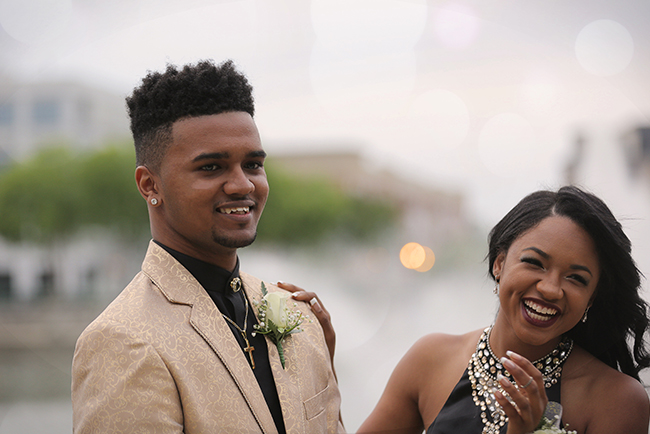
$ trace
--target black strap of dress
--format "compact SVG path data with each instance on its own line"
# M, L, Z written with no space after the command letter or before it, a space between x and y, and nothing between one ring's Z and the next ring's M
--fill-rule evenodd
M472 387L469 378L467 368L445 403L443 407L434 421L427 429L426 434L481 434L484 426L481 417L481 410L474 402L472 396ZM560 402L561 388L561 377L557 382L545 390L549 401ZM501 429L500 434L505 434L507 430L507 424Z

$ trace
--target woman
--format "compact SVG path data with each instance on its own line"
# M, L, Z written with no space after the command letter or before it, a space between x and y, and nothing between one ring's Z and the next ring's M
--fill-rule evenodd
M428 434L453 433L528 433L537 428L549 400L562 403L561 423L580 434L648 433L650 411L648 396L639 380L638 371L650 365L650 358L642 340L648 328L647 305L639 296L640 274L630 254L630 242L608 208L600 199L575 187L565 187L556 192L540 191L527 196L494 227L489 236L489 273L495 279L500 306L493 326L458 336L431 334L417 341L396 367L376 407L357 432L421 433L425 428Z

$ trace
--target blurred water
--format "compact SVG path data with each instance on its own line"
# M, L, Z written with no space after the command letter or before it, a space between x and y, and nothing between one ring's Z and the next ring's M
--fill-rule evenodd
M490 325L496 312L496 299L492 292L493 285L486 277L485 266L482 260L484 252L477 251L468 255L466 263L444 269L435 267L425 274L403 268L396 257L382 250L358 247L345 249L332 248L318 252L245 249L241 252L242 269L268 282L287 281L317 293L332 316L337 333L337 349L335 361L342 397L342 414L348 432L354 432L374 407L394 367L410 346L420 337L430 332L462 333ZM8 356L6 351L0 352L0 376L10 375L17 381L30 381L38 386L39 392L24 395L21 399L0 398L0 434L71 433L72 415L69 395L70 367L72 347L49 353L26 350L20 355ZM1 382L7 384L6 377Z
M0 404L0 434L68 434L72 432L72 412L71 405L69 400L53 400L55 401L33 402L20 402L9 404Z
M490 325L496 312L496 299L492 292L493 285L486 277L485 266L482 260L484 252L477 250L468 256L465 263L444 270L435 268L425 274L401 267L397 255L383 255L372 249L353 249L337 250L314 263L314 259L303 254L269 255L254 249L242 252L243 269L269 281L284 280L317 293L330 313L337 333L337 345L335 364L342 396L342 413L346 429L353 433L374 408L395 365L416 340L428 333L439 332L458 334Z

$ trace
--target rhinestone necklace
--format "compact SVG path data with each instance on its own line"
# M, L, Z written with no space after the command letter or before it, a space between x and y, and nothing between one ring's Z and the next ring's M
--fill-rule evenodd
M492 390L496 388L505 396L509 397L497 380L498 372L516 384L508 371L504 369L500 361L495 355L490 346L489 339L492 325L483 331L477 345L475 353L471 356L468 367L468 374L472 389L473 402L481 409L481 418L484 425L482 433L487 434L499 433L501 428L508 422L508 418L500 405L496 402ZM573 340L565 336L555 348L547 355L532 363L542 373L545 387L548 388L557 383L561 375L563 365L570 354L573 347Z

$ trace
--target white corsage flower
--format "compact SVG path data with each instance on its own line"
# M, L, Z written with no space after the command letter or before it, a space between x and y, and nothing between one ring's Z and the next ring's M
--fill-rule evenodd
M271 340L277 347L281 363L283 368L285 367L285 360L282 342L288 335L303 331L300 327L304 317L300 311L291 311L287 305L289 294L278 292L269 293L262 281L261 287L263 295L262 301L258 305L258 314L260 323L253 326L256 332L264 335L268 335Z
M560 427L560 423L562 415L562 406L558 403L553 401L549 401L545 410L545 413L539 425L531 434L577 434L577 431L568 431Z

